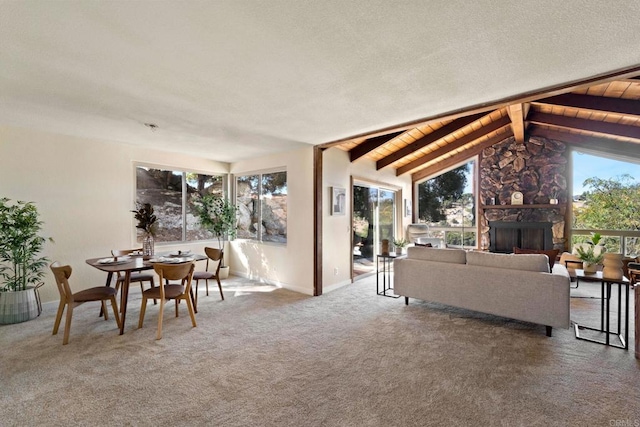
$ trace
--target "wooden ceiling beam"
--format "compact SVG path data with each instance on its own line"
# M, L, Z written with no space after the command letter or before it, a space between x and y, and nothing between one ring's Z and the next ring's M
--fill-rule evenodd
M412 182L414 183L428 177L441 173L447 169L469 159L474 156L478 155L483 150L510 137L514 136L512 131L510 129L508 132L495 135L487 140L465 151L452 156L431 166L412 174Z
M446 136L457 131L466 126L483 117L486 113L480 113L460 118L430 133L408 145L397 151L377 161L377 170L381 169L420 149L425 147Z
M352 162L390 141L405 131L396 132L371 138L360 144L355 147L349 151L350 161Z
M594 132L602 134L607 134L637 139L640 140L640 127L611 123L558 115L543 113L533 111L528 118L528 122L544 125Z
M423 165L449 152L457 149L485 135L495 131L503 127L510 125L511 121L507 115L503 116L503 117L468 134L425 155L407 164L400 167L396 170L396 175L399 176Z
M547 104L584 109L593 111L617 113L627 115L640 116L640 100L635 100L600 96L584 95L567 93L534 101L534 103Z
M516 142L524 143L526 124L525 120L527 115L531 104L525 103L517 103L508 106L507 111L512 123L511 125Z

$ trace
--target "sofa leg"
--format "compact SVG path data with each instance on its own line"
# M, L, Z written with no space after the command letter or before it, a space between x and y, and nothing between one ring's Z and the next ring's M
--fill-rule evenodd
M553 336L552 335L552 327L550 326L546 326L546 335L549 337Z
M405 297L405 305L408 305L409 303L409 297Z

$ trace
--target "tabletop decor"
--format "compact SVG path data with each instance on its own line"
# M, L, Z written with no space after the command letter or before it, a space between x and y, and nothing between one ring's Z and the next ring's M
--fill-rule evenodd
M592 233L590 241L586 243L575 247L577 257L583 262L583 270L587 273L595 273L597 270L597 265L603 262L605 250L604 246L598 244L602 238L599 233Z
M43 285L44 269L48 263L48 259L39 255L46 241L53 239L40 236L43 222L39 220L39 213L34 203L21 201L13 202L7 198L1 198L0 203L0 324L19 323L35 318L41 313L41 306L37 289Z
M401 239L394 239L393 242L396 252L397 255L401 255L403 251L403 249L407 246L409 242L405 239L403 238L399 238Z
M143 231L143 256L154 256L154 238L157 228L157 218L154 212L153 206L149 203L145 203L143 204L138 204L137 210L130 211L135 214L134 217L138 222L136 228Z

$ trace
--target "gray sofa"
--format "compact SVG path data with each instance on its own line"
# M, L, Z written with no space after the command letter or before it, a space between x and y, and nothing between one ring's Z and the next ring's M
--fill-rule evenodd
M404 296L406 305L413 298L544 325L549 337L553 327L570 328L570 276L565 266L556 263L550 273L547 255L535 254L513 255L473 251L469 252L458 249L439 249L424 247L409 247L406 258L394 260L394 289L396 294Z

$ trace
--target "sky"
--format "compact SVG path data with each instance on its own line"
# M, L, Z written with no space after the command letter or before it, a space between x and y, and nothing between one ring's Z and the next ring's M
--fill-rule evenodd
M596 177L603 179L609 179L620 176L624 174L628 174L632 176L636 182L640 182L640 164L624 162L573 151L573 195L581 195L585 190L583 183L587 178ZM472 193L471 182L472 184L471 171L467 175L467 181L464 193Z
M573 156L573 195L581 195L585 190L583 183L587 178L596 177L602 179L608 179L627 174L631 175L637 183L640 179L640 164L624 162L582 153L574 151Z

